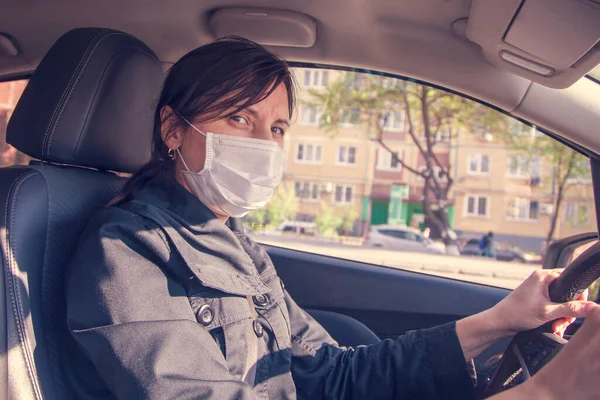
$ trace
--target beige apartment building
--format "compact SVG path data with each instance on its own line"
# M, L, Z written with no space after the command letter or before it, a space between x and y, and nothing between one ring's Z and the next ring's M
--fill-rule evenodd
M538 156L533 156L507 147L492 134L483 135L472 133L459 135L456 145L456 154L457 158L455 192L456 211L454 229L469 234L478 235L487 231L493 231L500 240L539 252L548 233L554 213L558 184L555 169L548 159ZM553 238L560 238L596 230L594 205L591 181L589 176L571 178L560 209ZM515 121L523 135L537 135L536 130Z
M322 90L343 72L329 70L295 69L296 77L300 87L297 122L290 130L286 138L287 163L285 181L295 192L300 201L299 218L309 220L320 213L322 200L333 206L342 214L353 208L364 224L377 224L388 223L392 186L408 186L408 196L402 200L402 223L409 225L422 223L423 180L397 163L389 152L368 137L368 128L357 123L359 118L350 119L335 133L329 133L319 128L319 110L302 104L310 97L308 89ZM441 133L436 146L436 155L444 166L449 166L454 183L449 195L449 218L454 229L465 235L479 236L493 230L501 241L539 252L550 227L557 187L552 165L538 157L530 157L508 147L493 135L462 132L457 139L448 140L448 134ZM591 181L587 177L573 180L561 206L554 237L564 237L596 229ZM392 112L382 137L387 146L413 168L422 169L425 161L408 134L404 113ZM525 135L537 133L526 126L515 121ZM438 171L442 184L445 177Z
M357 219L361 219L363 197L369 196L373 162L372 157L371 144L367 139L365 131L356 119L350 118L338 132L326 132L319 128L320 113L316 108L307 106L302 103L310 98L308 89L323 90L332 79L337 79L339 72L324 70L295 69L296 79L300 87L298 112L296 122L286 135L285 146L287 158L284 180L284 184L295 193L299 200L299 219L311 220L322 211L322 202L336 209L338 215L350 215L351 211L356 215Z

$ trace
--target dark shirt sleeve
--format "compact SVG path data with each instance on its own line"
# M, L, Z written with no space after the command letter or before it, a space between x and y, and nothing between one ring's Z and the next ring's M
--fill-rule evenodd
M230 399L255 399L254 393L249 386L231 378L221 350L204 327L197 323L185 291L177 279L161 269L172 260L167 244L157 231L133 214L116 208L104 210L91 221L82 238L69 268L66 290L69 328L79 347L95 367L102 380L115 397L122 399L194 399L201 398Z
M450 323L433 328L410 333L393 340L387 339L375 345L352 348L341 348L314 319L304 311L286 293L286 301L291 321L292 343L292 373L299 399L474 399L473 363L466 363L455 329L455 323Z

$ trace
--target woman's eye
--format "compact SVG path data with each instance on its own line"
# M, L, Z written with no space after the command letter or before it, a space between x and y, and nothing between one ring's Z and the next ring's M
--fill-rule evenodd
M284 129L283 129L279 127L272 127L271 129L272 133L274 133L283 136L285 133Z
M245 117L237 115L233 115L235 116L230 117L230 119L237 123L244 124L248 125L249 124Z

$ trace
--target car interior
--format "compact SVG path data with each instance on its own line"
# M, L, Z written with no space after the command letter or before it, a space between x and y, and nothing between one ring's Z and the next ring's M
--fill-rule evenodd
M542 128L548 134L594 160L600 152L600 3L594 0L569 1L557 0L416 0L336 1L321 2L257 0L191 2L186 0L171 3L131 0L84 4L70 0L42 2L25 1L0 4L0 81L29 78L28 84L10 120L6 140L12 146L35 159L29 164L0 169L0 190L3 194L2 265L0 307L0 399L54 399L70 397L62 372L61 345L69 336L64 317L64 271L89 217L112 198L126 179L123 174L132 173L149 158L153 108L166 70L186 52L225 35L238 35L257 41L295 65L349 69L411 79L456 93ZM344 346L366 345L471 315L493 306L508 294L510 290L273 246L265 246L290 294ZM501 342L475 359L481 386L490 379L489 360L502 353L508 342ZM600 174L593 174L595 193L600 189ZM231 229L244 229L240 220L229 222Z

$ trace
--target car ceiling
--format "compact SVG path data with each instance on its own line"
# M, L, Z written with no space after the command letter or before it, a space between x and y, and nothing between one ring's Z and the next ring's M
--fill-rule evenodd
M452 89L488 103L538 125L600 154L600 137L595 130L600 124L600 84L584 77L569 88L560 90L549 88L494 66L484 60L480 48L451 27L455 21L469 17L471 0L288 0L284 1L266 0L211 1L105 0L101 2L62 0L46 1L22 0L7 0L0 5L0 30L16 39L23 54L12 58L0 58L0 77L8 77L31 72L57 38L72 28L90 26L118 29L138 37L151 47L167 67L188 51L214 40L208 27L208 18L214 10L230 7L276 8L299 12L316 20L317 34L315 45L307 48L277 46L270 49L291 61L308 62L368 69L411 77Z

